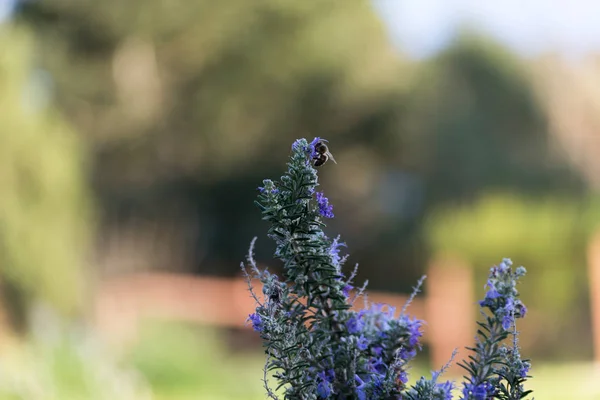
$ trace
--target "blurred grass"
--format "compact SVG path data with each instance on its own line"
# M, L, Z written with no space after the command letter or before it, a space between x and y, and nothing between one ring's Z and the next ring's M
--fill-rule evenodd
M146 378L155 394L155 399L163 400L172 399L182 400L201 399L264 399L264 394L260 379L262 375L262 354L256 351L245 354L234 354L228 351L219 337L219 331L204 329L199 329L189 325L179 324L161 324L151 323L144 326L138 343L129 356L131 362Z
M106 399L139 400L143 399L170 400L257 400L266 398L261 384L263 356L257 348L244 353L234 352L225 345L218 331L186 324L160 323L143 324L137 343L120 360L107 348L91 338L88 332L70 330L65 334L44 335L4 351L0 363L0 400L43 400L47 399L68 400ZM535 398L550 400L568 399L591 400L600 399L600 368L594 368L591 363L563 364L538 364L533 360L533 378L526 387L533 389ZM411 384L423 374L429 376L425 364L416 364L410 372ZM444 379L460 380L460 376L448 376Z
M156 399L190 400L195 399L210 400L266 399L261 383L263 360L263 355L257 352L251 352L245 355L233 354L228 351L219 338L219 332L204 329L200 330L184 325L150 325L145 328L138 345L131 354L131 361L147 379L153 389ZM536 364L534 359L533 371L534 377L527 386L534 390L534 397L538 399L555 400L573 399L586 400L600 400L600 369L595 369L591 363ZM411 384L422 375L429 376L427 368L422 364L418 364L411 370L410 379ZM460 381L461 376L449 376L444 379L452 379Z
M534 360L532 372L533 378L528 381L525 388L533 390L533 394L527 399L560 400L572 399L583 400L600 400L600 368L593 366L590 362L552 364L548 363L544 364L536 364ZM421 367L413 368L409 383L410 385L423 374L428 378L427 371ZM442 376L442 381L447 380L461 381L462 377L457 375ZM460 390L455 390L454 395L455 400L459 397Z
M532 370L533 378L528 381L525 387L528 390L533 390L533 394L527 399L560 400L572 399L583 400L600 400L600 369L588 363L536 364L534 361ZM423 374L428 377L426 370L421 367L413 368L409 383L410 385ZM442 381L447 380L461 381L463 376L453 375L442 376ZM454 399L459 399L460 390L454 390Z
M600 368L590 363L580 363L544 364L536 366L534 362L532 373L536 377L531 380L530 388L534 390L534 396L538 399L556 400L563 399L596 400L600 399Z

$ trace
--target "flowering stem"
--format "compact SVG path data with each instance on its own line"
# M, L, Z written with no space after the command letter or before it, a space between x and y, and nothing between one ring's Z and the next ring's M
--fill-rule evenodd
M241 265L248 280L249 289L256 303L256 311L248 317L254 330L260 333L267 354L263 377L265 390L271 399L277 399L276 392L283 390L284 399L384 400L393 399L418 400L452 400L453 382L438 382L439 376L447 367L433 373L431 379L422 378L409 389L406 385L408 380L407 365L421 348L422 322L405 314L408 305L420 290L424 277L418 283L408 301L397 317L393 307L365 302L365 308L358 312L350 309L355 299L365 291L366 282L351 299L350 292L356 268L347 280L341 270L346 258L339 255L341 244L338 237L331 239L324 232L324 218L334 218L333 207L323 192L314 192L318 184L317 170L312 166L315 159L322 160L322 154L315 149L321 140L317 137L311 143L301 138L294 143L288 168L279 181L264 180L256 203L262 211L263 219L271 223L267 235L276 242L275 257L283 262L285 282L276 275L258 269L253 258L254 239L251 244L248 259L250 273ZM478 339L468 362L461 365L470 373L462 391L464 400L521 400L527 393L522 386L529 369L529 362L521 361L516 338L515 319L525 316L526 309L519 299L515 288L516 280L526 272L521 267L512 273L509 259L491 270L486 297L480 304L485 316L484 322L479 322ZM260 279L263 285L263 299L253 292L251 277ZM502 345L512 327L514 336L512 350ZM268 373L278 380L278 386L272 391L267 382Z

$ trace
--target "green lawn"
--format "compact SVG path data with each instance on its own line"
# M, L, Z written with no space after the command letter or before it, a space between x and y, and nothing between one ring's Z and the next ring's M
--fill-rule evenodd
M227 355L227 351L220 346L217 338L212 334L204 334L199 337L183 329L176 335L178 343L169 343L163 350L169 349L171 370L173 374L168 385L164 375L159 379L155 372L149 373L148 368L151 364L146 357L146 365L137 358L137 365L149 377L160 400L185 400L192 399L211 400L266 399L261 384L263 358L261 354L241 356ZM567 364L547 364L538 365L534 363L532 371L534 377L526 388L534 390L534 398L541 400L600 400L600 367L595 369L591 363ZM166 337L157 331L149 332L149 336L144 337L138 350L147 357L152 353L146 346L151 347L153 342ZM415 380L428 370L416 366L411 372L411 381ZM156 357L155 360L166 362L166 358ZM461 376L445 378L460 380ZM177 377L178 370L183 377ZM163 362L161 369L166 368Z
M188 326L170 325L151 325L144 329L139 342L122 360L118 360L99 344L91 345L80 337L68 335L59 340L29 343L9 354L4 354L0 362L0 400L151 400L257 400L266 398L261 383L263 357L259 351L243 354L232 352L224 346L216 331L200 330ZM600 400L600 368L595 369L591 363L569 364L536 364L534 359L532 373L534 377L526 388L533 389L535 398L539 400ZM426 369L415 366L411 371L411 380L416 380Z

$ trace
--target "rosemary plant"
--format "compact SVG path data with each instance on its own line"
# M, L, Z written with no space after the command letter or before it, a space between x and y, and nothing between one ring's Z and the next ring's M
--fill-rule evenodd
M348 278L341 270L347 257L339 254L345 245L339 237L329 238L323 230L325 219L334 217L332 206L323 192L317 192L318 175L314 165L323 164L323 140L316 138L311 142L301 138L294 142L287 170L279 181L264 180L256 203L262 211L263 218L271 224L267 235L276 242L275 257L283 262L283 278L258 268L253 256L255 240L251 244L246 265L241 263L257 308L248 320L264 341L266 356L263 380L267 396L275 400L281 396L285 399L451 399L454 383L437 381L447 366L432 374L432 379L422 378L411 387L407 386L408 379L407 366L420 349L423 322L406 314L407 306L419 291L424 278L419 281L409 301L398 315L393 307L365 302L365 308L359 311L353 310L356 299L364 293L366 284L354 291L353 280L356 275L356 266ZM527 394L522 388L529 367L528 363L520 360L516 338L515 318L524 317L525 309L518 299L514 284L525 272L522 268L513 274L506 259L492 274L487 284L490 289L481 305L492 312L485 322L480 324L479 339L471 360L465 366L470 374L463 390L463 399L516 399ZM513 347L509 348L499 344L512 332L514 336ZM263 295L256 293L251 284L253 278L261 281ZM278 384L273 388L268 381L271 375Z

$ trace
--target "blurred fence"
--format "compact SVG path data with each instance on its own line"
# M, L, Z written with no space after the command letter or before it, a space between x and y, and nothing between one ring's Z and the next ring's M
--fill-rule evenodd
M588 257L590 302L592 329L592 335L594 351L594 362L600 365L600 231L591 239L588 249Z
M250 328L245 322L249 314L254 312L255 304L249 294L246 281L240 278L236 279L205 277L171 273L138 273L105 280L98 288L95 305L95 321L101 332L111 340L126 341L135 339L140 322L147 317L199 323L217 327L240 328ZM419 295L408 308L408 313L426 321L424 340L430 345L431 361L436 365L442 365L447 362L453 350L471 344L474 336L474 309L471 269L457 261L445 259L433 262L428 269L428 278L425 284L425 295ZM384 303L395 307L398 313L407 301L407 297L388 293L368 291L368 303ZM261 282L252 282L257 293L262 293ZM354 306L361 309L365 303L359 298Z
M247 290L247 283L242 279L206 277L172 273L138 273L110 278L98 286L95 303L95 320L99 330L110 339L119 341L135 339L140 322L146 318L157 318L169 320L194 322L222 328L251 328L245 322L249 314L253 312L255 305ZM408 313L427 322L423 339L429 345L432 365L443 365L455 348L459 348L458 360L464 357L459 350L471 344L475 333L474 327L475 308L472 269L459 259L444 257L431 262L427 270L428 278L425 283L425 293L418 296L410 306ZM590 242L588 248L588 269L592 333L595 362L600 364L600 232ZM401 309L407 301L406 296L374 291L368 291L369 303L384 303ZM259 282L252 282L258 294L263 292ZM363 308L363 301L357 300L355 307Z

